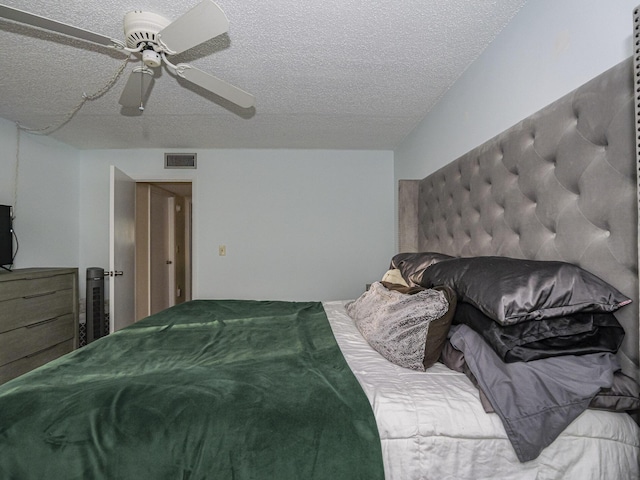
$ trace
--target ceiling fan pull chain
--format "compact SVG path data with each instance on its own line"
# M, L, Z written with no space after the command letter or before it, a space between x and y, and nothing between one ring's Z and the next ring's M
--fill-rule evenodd
M140 77L140 102L139 111L143 112L144 110L144 105L143 103L145 90L144 85L144 78L142 74ZM141 72L144 72L144 62L143 65Z
M51 124L45 127L37 129L25 127L20 124L18 128L29 133L46 136L56 131L70 121L86 102L94 100L100 97L110 90L117 81L126 67L129 60L128 56L109 81L98 91L92 94L88 94L83 92L81 101L66 114L61 122L57 124Z

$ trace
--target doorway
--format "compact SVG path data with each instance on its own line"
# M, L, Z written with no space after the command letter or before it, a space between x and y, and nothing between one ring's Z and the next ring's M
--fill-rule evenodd
M192 184L188 182L136 182L136 241L136 278L135 301L136 321L140 319L180 303L191 300L192 284L191 244L192 240Z

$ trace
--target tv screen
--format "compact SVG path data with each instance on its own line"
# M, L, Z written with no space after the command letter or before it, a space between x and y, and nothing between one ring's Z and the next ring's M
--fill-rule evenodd
M0 205L0 266L9 265L13 264L13 250L12 231L11 208L10 206Z

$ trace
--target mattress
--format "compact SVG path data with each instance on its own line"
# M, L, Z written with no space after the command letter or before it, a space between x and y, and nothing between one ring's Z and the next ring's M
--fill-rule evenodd
M592 410L585 411L548 447L534 460L523 463L519 462L498 415L485 413L479 400L477 390L464 374L452 371L439 362L424 372L406 369L389 362L368 346L344 309L345 301L323 302L329 321L342 352L372 405L381 440L386 480L433 479L479 480L484 479L554 479L599 480L603 479L636 480L640 477L640 427L626 414Z

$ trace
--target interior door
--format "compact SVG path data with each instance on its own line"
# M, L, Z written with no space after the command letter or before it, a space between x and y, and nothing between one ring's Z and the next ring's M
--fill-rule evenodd
M170 221L171 211L171 195L163 189L152 186L150 200L150 263L150 314L156 313L172 306L172 284L173 262Z
M110 168L110 233L109 296L110 334L133 323L135 319L135 181L114 166Z

